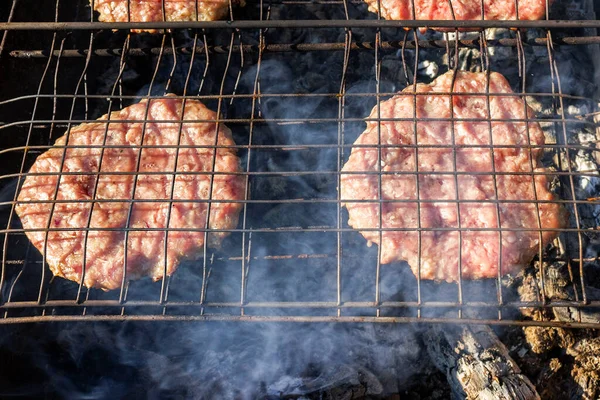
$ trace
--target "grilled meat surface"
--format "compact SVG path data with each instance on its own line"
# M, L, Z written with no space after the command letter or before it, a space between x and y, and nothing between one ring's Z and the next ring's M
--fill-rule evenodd
M391 20L406 20L410 19L423 20L522 20L537 20L546 18L546 1L550 2L550 0L463 0L365 0L373 13L380 13L383 18Z
M497 276L500 262L502 275L515 272L531 261L538 250L540 241L544 247L557 236L557 232L547 230L563 228L566 223L566 211L558 204L549 189L549 182L539 161L545 139L538 122L524 122L524 118L533 118L533 112L518 96L492 95L487 103L485 94L488 78L485 73L456 72L455 80L451 71L434 80L431 84L419 84L405 88L402 92L374 108L369 118L382 118L380 130L376 120L367 121L367 128L356 140L349 159L342 169L341 197L349 213L349 224L356 229L369 241L380 245L381 263L407 260L415 274L424 279L455 281L459 275L459 254L461 261L460 271L462 278L491 278ZM489 93L508 94L513 92L502 74L492 72L489 76ZM438 230L424 230L419 237L418 228L442 228ZM381 171L381 197L379 193L379 171ZM453 118L457 119L453 124L442 119ZM377 143L382 144L380 160ZM379 199L382 199L380 225ZM412 95L413 89L422 95Z
M37 249L45 255L47 263L54 274L75 281L81 281L85 258L84 286L113 290L121 286L125 264L127 280L148 276L156 280L173 273L182 257L194 257L200 254L205 241L205 233L188 229L219 229L234 229L243 204L226 201L244 199L244 181L241 175L226 174L241 171L235 149L215 147L235 145L228 127L213 122L218 116L198 101L187 99L182 122L183 99L168 98L145 100L102 117L96 122L82 124L73 128L56 141L55 146L38 157L23 184L16 209L25 229L37 229L26 234ZM218 247L228 232L210 232L207 246ZM138 155L142 139L144 147L139 160ZM165 231L169 229L165 255ZM125 228L130 228L125 247ZM48 228L65 230L44 232ZM185 122L191 120L206 120L206 122ZM21 203L26 201L43 201L38 203Z
M228 15L230 2L229 0L93 0L93 4L94 10L100 13L99 20L103 22L149 22L172 21L213 21L223 19ZM244 5L244 0L231 0L232 5ZM157 32L154 30L133 30L136 32Z

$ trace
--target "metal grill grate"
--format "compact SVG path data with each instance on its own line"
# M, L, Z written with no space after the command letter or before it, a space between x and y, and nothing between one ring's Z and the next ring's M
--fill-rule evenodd
M591 327L600 328L600 322L590 317L600 306L593 283L596 279L600 195L580 189L583 183L598 186L597 114L599 102L592 86L566 91L565 85L595 68L584 66L589 71L562 70L573 53L593 54L600 40L595 31L600 21L386 21L379 19L354 19L367 6L349 1L248 3L246 20L221 22L101 23L89 21L89 9L81 2L59 0L43 5L36 20L27 1L8 2L0 50L1 83L5 88L0 95L0 146L3 159L0 174L3 253L0 283L0 323L78 320L179 320L437 322ZM350 227L338 193L342 167L370 109L408 85L422 80L423 61L446 60L439 67L458 71L471 50L470 68L502 72L503 53L516 74L507 75L518 97L543 106L545 112L523 121L537 121L554 141L546 140L544 161L555 168L549 175L556 181L560 201L572 213L572 222L550 249L540 249L532 265L540 270L536 301L520 300L510 279L437 283L415 278L406 264L381 265L376 246L367 249L363 237ZM68 129L146 98L161 98L174 91L180 99L198 99L223 116L219 121L233 130L247 188L239 223L218 252L204 247L202 260L183 264L173 276L156 283L145 280L126 282L120 290L103 292L61 279L52 279L42 256L29 243L14 211L18 190L34 160ZM571 298L554 298L546 286L548 266L560 266L570 277ZM572 310L570 319L555 321L524 321L519 310L533 307ZM459 27L503 28L499 37L491 38L487 31L458 32ZM154 36L130 34L127 29L149 27L168 30ZM451 31L423 36L416 32L423 26L449 27ZM303 20L271 19L287 12L309 16ZM273 67L290 66L289 76L282 77ZM531 62L539 63L537 76L531 76ZM316 19L320 10L336 19ZM311 76L320 60L328 65ZM414 231L434 231L448 228L421 228ZM582 167L578 160L584 156L588 162ZM481 93L488 99L498 94Z

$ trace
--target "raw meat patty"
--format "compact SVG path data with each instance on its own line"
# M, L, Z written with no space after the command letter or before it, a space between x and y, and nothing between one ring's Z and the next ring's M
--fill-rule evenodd
M99 20L103 22L128 22L128 14L131 22L188 21L212 21L219 20L226 17L229 12L229 0L97 0L93 0L93 4L94 10L100 13ZM230 4L235 5L240 4L242 7L245 3L244 0L232 0ZM155 30L146 30L149 32L155 32ZM163 1L164 1L164 14L163 11ZM139 32L144 30L133 30Z
M533 20L544 19L546 15L546 0L499 0L483 0L484 10L483 19L482 17L481 0L380 0L381 4L381 16L386 19L393 20L406 20L410 19L423 20L514 20ZM378 0L365 0L368 4L370 12L378 13ZM518 19L516 5L518 3ZM414 1L414 14L413 8Z
M181 122L182 100L169 97L162 99L146 100L110 114L111 123L107 126L105 114L98 122L81 124L57 140L54 146L95 146L123 146L105 148L103 155L100 148L69 148L61 169L64 148L54 147L38 157L25 180L19 195L16 210L25 229L39 229L26 234L35 246L43 254L47 227L74 229L61 231L50 231L47 235L46 260L53 274L75 281L81 280L85 245L85 273L83 281L85 286L112 290L121 286L125 256L125 227L165 229L170 205L167 201L145 201L143 200L170 200L176 156L178 158L172 199L187 201L172 203L168 227L177 230L168 232L166 274L173 274L181 257L197 257L203 248L205 233L186 229L203 229L206 225L211 174L213 170L220 173L239 172L239 160L233 148L218 148L214 157L214 149L184 146L215 146L234 146L230 130L225 125L212 122ZM150 231L130 230L127 244L127 280L148 276L156 280L163 278L165 265L165 231ZM221 201L244 199L244 181L241 175L214 174L211 199ZM213 202L210 211L209 229L235 229L242 203ZM217 116L200 102L187 99L185 106L184 120L215 120ZM159 147L142 149L139 173L156 173L138 175L130 221L128 217L138 159L139 146L143 137L143 145ZM56 199L70 201L56 203L50 217L58 175L29 175L37 173L56 173L60 171L79 174L61 176ZM208 246L218 247L228 232L213 232L208 235ZM90 230L85 243L85 227L108 228L115 230ZM176 145L180 129L180 149L165 147ZM47 203L19 203L31 200L47 200ZM91 200L110 200L94 203L90 220ZM100 169L102 173L97 183L96 173ZM144 125L144 118L150 121Z
M452 89L453 72L448 72L428 84L416 84L416 92L429 94L416 96L416 115L418 164L415 157L415 146L413 115L415 98L412 85L402 91L408 95L398 95L380 104L381 119L405 118L405 121L381 121L380 144L394 146L381 148L382 227L399 230L383 231L380 251L382 264L405 259L417 276L419 243L417 199L424 201L420 205L420 228L444 228L448 230L423 230L421 237L420 278L451 281L457 280L459 269L459 221L456 204L457 194L460 206L460 226L464 229L485 229L481 231L462 231L462 277L475 279L496 277L498 273L500 243L498 231L484 230L498 228L498 212L502 231L502 274L514 273L531 261L538 249L540 232L513 229L539 229L531 164L536 174L548 171L539 164L541 148L527 149L529 141L532 146L544 144L544 135L538 123L511 121L491 121L493 146L523 146L518 148L495 147L493 160L497 174L492 174L493 169L490 148L480 147L491 145L486 96L486 73L458 72ZM352 200L378 200L379 173L365 176L364 172L378 172L378 131L376 121L368 121L366 130L356 140L348 161L342 169L341 197L349 213L349 224L356 229L370 242L379 243L379 204L372 202L352 202ZM525 119L525 104L518 96L490 96L491 119ZM556 229L564 227L567 214L559 204L538 202L541 229ZM535 187L538 201L554 201L546 175L535 175ZM456 171L466 173L457 175L458 191L455 186L452 148L435 146L452 146L452 130L450 122L422 120L428 118L450 118L453 110L455 144L470 146L456 148ZM502 74L490 73L489 93L512 93L510 86ZM557 236L557 232L544 231L541 238L544 246ZM438 95L439 92L472 93L452 96L452 112L449 95ZM378 118L376 107L369 118ZM420 173L417 186L416 163ZM533 118L533 111L528 108L528 117ZM405 202L386 202L400 199ZM497 208L494 199L499 199Z

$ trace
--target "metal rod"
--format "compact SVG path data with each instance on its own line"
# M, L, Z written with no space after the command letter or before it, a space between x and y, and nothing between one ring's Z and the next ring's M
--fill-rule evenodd
M302 43L298 44L267 44L262 48L263 52L298 52L321 51L345 51L345 43ZM410 40L405 43L405 49L425 48L445 48L447 44L454 47L455 41L437 40ZM565 45L571 46L576 45L585 45L600 44L600 36L590 36L588 37L568 37L555 39L553 43L558 46ZM13 58L47 58L51 52L47 50L14 50L9 53ZM128 55L133 57L150 56L155 56L159 54L161 49L157 47L150 48L132 48L128 50ZM519 47L518 39L510 38L503 38L495 40L487 40L487 47ZM102 48L92 50L92 55L103 57L119 57L122 53L122 48ZM197 53L209 52L219 54L227 54L230 46L209 46L199 45L195 47ZM166 48L164 54L170 54L174 52L178 55L191 56L194 51L194 47L185 46L174 48ZM62 51L62 57L86 57L89 53L89 49L68 49ZM241 51L248 53L258 53L261 49L260 45L234 45L232 51L236 52ZM460 39L457 44L461 47L480 49L480 39ZM354 42L349 45L350 50L373 50L375 44L371 42ZM402 41L383 41L380 46L381 50L398 50L402 48ZM522 42L526 45L533 46L546 46L548 38L534 38ZM58 56L58 51L54 51L54 56Z
M2 56L4 48L8 34L8 31L4 31L2 38L0 41L0 57ZM14 16L15 9L16 7L17 1L15 0L12 4L9 14L7 22L11 22Z
M383 122L399 122L403 121L412 122L412 118L382 118L378 119L374 118L351 118L347 117L343 121L337 118L321 118L275 119L255 119L254 122L268 124L273 124L286 125L307 123L314 124L348 122L359 122L368 121ZM544 119L531 118L525 119L497 118L492 118L491 122L540 122L544 123L555 122L562 122L583 125L595 125L594 123L571 119L552 118ZM55 128L61 124L97 122L88 120L58 120L46 120L22 121L0 125L0 130L21 125L36 123L47 124L54 124ZM458 118L422 118L421 121L428 122L486 122L486 119ZM187 120L186 123L203 123L208 122L213 123L244 124L249 122L249 119L225 119L219 118L215 120ZM114 120L110 123L138 123L143 122L143 120ZM177 124L172 120L153 120L153 123Z
M172 99L172 96L168 96L152 95L153 96L139 95L81 95L61 94L53 95L40 93L39 95L26 95L0 101L0 105L3 105L23 100L36 99L73 98L92 99L103 100L114 99L140 101L146 99ZM260 93L255 96L259 98L278 97L286 98L291 97L337 97L339 93ZM234 94L212 95L199 95L197 96L177 96L178 99L185 98L200 100L206 100L224 98L252 98L254 94ZM489 93L490 96L507 97L520 97L524 96L547 97L557 98L561 95L557 93L537 92L528 92L526 93ZM378 96L431 96L426 92L419 92L415 93L408 91L403 91L399 92L381 92ZM587 97L566 94L562 94L562 98L592 102L596 99ZM377 97L376 93L362 92L356 93L347 93L346 97ZM477 95L477 93L467 92L456 92L452 95ZM436 92L436 95L443 96L452 94L449 92ZM585 117L591 117L599 113L595 112L582 115ZM81 122L97 122L97 120L84 120ZM197 120L186 120L190 122L202 122ZM169 122L167 121L153 120L156 122ZM223 122L229 122L232 120L227 120ZM529 119L529 121L534 121L534 119ZM204 122L214 122L206 120ZM178 121L169 121L175 123Z
M518 149L541 150L559 150L564 149L589 151L593 153L600 152L600 149L583 145L535 144L520 145L458 144L403 144L382 144L380 148L393 148L434 149L466 149L470 148L479 149ZM314 144L306 145L288 144L264 145L260 144L244 145L217 145L218 149L245 149L281 151L308 151L319 149L372 148L374 145L364 144L349 144L339 143L337 144ZM74 149L118 149L122 148L135 149L141 145L130 145L53 145L37 145L13 147L0 150L0 154L11 152L20 152L24 150L42 152L52 148L59 149L65 148ZM215 145L202 145L142 145L144 149L172 149L176 148L185 149L213 149ZM121 172L121 174L153 174L153 172ZM554 175L556 171L549 171L544 175ZM73 174L90 175L86 172L78 172ZM12 175L1 175L0 179L10 177ZM595 173L596 169L589 169L589 173ZM55 175L58 173L38 173L49 175ZM586 171L580 170L579 175L587 173ZM114 174L111 172L101 172L107 174ZM454 171L448 171L451 175ZM34 175L34 172L27 175ZM345 120L341 118L340 122Z
M89 231L100 232L104 231L109 232L163 232L166 230L173 232L184 232L241 233L245 232L268 233L296 232L300 233L319 232L323 233L330 232L356 232L351 228L338 228L320 226L307 228L297 227L259 228L235 229L181 228L76 228L22 229L1 229L0 234L13 233L42 232L72 232ZM501 230L507 232L539 232L538 228L455 228L437 227L435 228L361 228L361 231L368 232L459 232L498 232ZM543 230L544 232L575 233L581 232L598 233L598 229L555 228L548 229Z
M5 263L8 246L10 229L13 219L16 214L15 208L17 204L12 204L4 234L2 252L2 269L0 273L0 305L5 301L2 291L6 277L6 270ZM25 141L25 148L30 144L32 139L33 125L40 101L36 96L31 114L31 119ZM46 63L44 70L38 84L37 93L38 96L42 93L43 86L51 66L52 58L49 58ZM23 152L20 164L19 174L24 174L27 158L27 148ZM57 35L55 32L52 37L51 48L54 49ZM17 179L17 183L16 188L19 188L22 182L22 178L20 175ZM16 189L12 201L17 202L18 192Z
M294 322L327 323L331 322L354 323L407 323L434 324L446 323L483 325L520 326L554 327L573 328L585 328L600 329L600 323L571 323L556 321L513 321L505 320L464 318L460 319L397 317L381 317L319 316L244 316L214 315L206 314L204 315L185 316L173 315L89 315L81 316L66 315L22 317L15 317L0 319L0 324L52 322L82 322L115 321L198 321L243 322Z
M277 302L265 302L247 301L242 305L238 302L212 302L186 301L169 301L165 303L157 301L127 301L123 303L116 300L87 300L80 302L73 300L50 300L43 304L34 301L24 301L8 302L2 305L0 309L64 307L88 308L113 307L119 308L124 306L131 307L198 307L227 308L297 308L306 310L314 308L335 310L339 307L348 309L357 308L414 308L418 307L431 308L460 308L464 309L491 308L517 309L522 308L544 308L548 309L560 307L573 307L585 309L600 309L600 300L589 301L585 304L581 301L555 300L544 303L540 301L522 302L524 301L507 302L500 304L495 302L470 301L461 303L456 301L397 301L382 301L378 303L371 301L342 301L338 304L337 302L315 301Z
M233 204L238 203L249 204L313 204L317 203L328 204L335 204L339 202L335 199L311 198L296 198L292 199L285 199L267 200L263 199L251 200L212 200L213 203L229 203ZM140 202L140 199L103 199L69 200L62 199L53 201L45 200L34 200L12 201L0 202L0 206L14 205L19 204L47 204L51 203L60 204L79 204L102 203L130 203ZM483 200L471 199L467 200L447 199L420 199L419 203L441 203L480 204L535 204L530 200L503 200L489 199ZM415 203L415 199L358 199L356 200L345 200L344 203ZM208 203L208 199L201 200L177 199L170 200L166 199L144 199L143 203L162 203L166 202L181 203ZM587 200L570 200L558 199L556 200L539 200L537 204L596 204L600 205L598 202L592 203ZM597 231L597 229L589 228L580 230L590 232ZM527 175L525 172L521 175Z
M300 254L263 255L261 256L247 255L244 257L248 260L282 260L305 259L323 259L336 258L338 254L314 253L312 254L302 253ZM7 259L5 265L26 265L25 260L29 264L42 264L42 260L29 260L26 256L22 259ZM578 263L581 259L577 258L570 258L549 256L544 258L547 262L565 262L569 261ZM221 262L224 261L241 261L243 256L228 256L222 255L220 256L215 256L213 260ZM344 257L350 259L365 258L364 253L353 253L350 251L344 251ZM585 257L581 260L585 263L589 263L598 261L597 257Z
M377 19L379 20L273 20L253 21L247 20L225 21L192 21L170 22L30 22L10 22L0 23L0 30L6 30L10 31L19 30L38 31L43 30L59 31L76 30L108 30L131 29L141 30L188 29L256 29L279 28L422 28L469 28L473 29L498 28L535 28L554 29L577 28L600 28L600 20L549 20L525 21L505 20L501 21L487 20L392 20Z

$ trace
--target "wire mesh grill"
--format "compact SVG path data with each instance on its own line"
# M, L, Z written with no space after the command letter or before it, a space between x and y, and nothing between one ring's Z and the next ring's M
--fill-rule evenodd
M7 9L0 51L3 90L0 99L2 218L2 274L0 278L2 323L54 320L196 320L438 322L600 327L594 313L600 306L593 283L597 279L598 173L596 80L584 81L594 74L593 54L600 40L595 31L599 21L414 21L352 20L364 5L350 1L249 3L246 7L251 19L226 22L97 23L90 19L89 8L60 0L43 6L38 20L28 13L27 2L14 0L2 6ZM557 201L571 212L571 221L548 250L540 248L531 268L539 271L535 300L518 298L512 277L478 281L459 279L457 283L437 283L416 278L405 263L381 264L377 246L367 248L364 239L350 226L338 192L342 168L370 110L406 86L425 80L433 58L441 70L494 70L507 76L517 97L537 107L536 115L520 122L538 122L545 131L544 164L553 168L547 175L556 183ZM71 128L147 98L164 98L167 93L176 93L179 100L198 99L220 115L217 124L226 124L233 132L246 189L239 223L217 252L204 246L200 260L184 262L173 276L154 283L147 279L127 282L118 290L104 292L51 276L43 256L30 244L15 212L19 189L35 159ZM546 286L548 266L559 266L569 277L570 298L554 298ZM569 321L524 321L520 311L534 307L572 312ZM427 36L418 33L419 26L447 26L451 30ZM163 28L163 33L135 35L128 28ZM502 33L494 36L487 30L458 33L463 26L482 26ZM574 57L583 57L587 71L573 69ZM302 22L284 19L295 12L307 17ZM321 9L333 20L317 20ZM449 228L415 228L419 233ZM456 150L456 144L435 147ZM509 232L501 226L488 231ZM499 94L482 93L487 99ZM205 226L196 231L209 233Z

